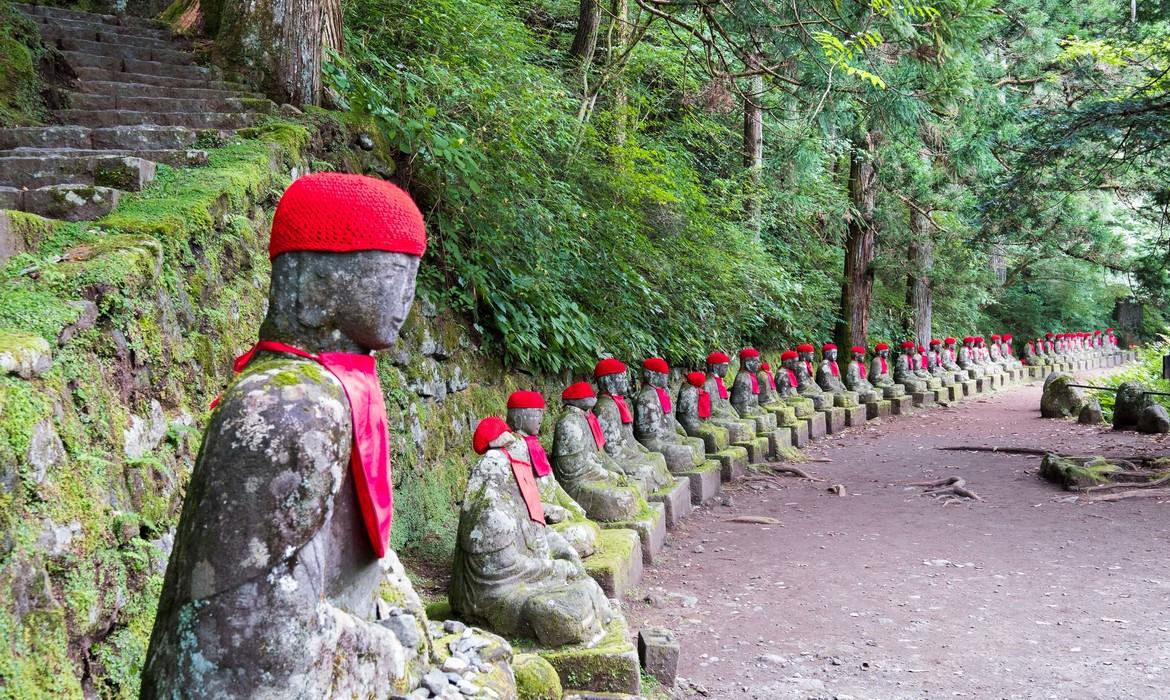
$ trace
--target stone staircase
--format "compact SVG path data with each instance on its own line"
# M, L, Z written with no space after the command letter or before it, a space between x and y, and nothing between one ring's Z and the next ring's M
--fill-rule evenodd
M26 211L57 219L80 220L100 217L114 207L123 192L140 190L154 179L158 162L178 166L197 166L207 163L207 153L198 147L202 140L254 124L260 115L275 111L274 104L242 84L225 81L218 68L197 65L188 38L174 36L164 23L135 17L95 14L40 5L13 4L15 8L37 23L46 44L56 47L78 77L64 95L68 107L54 111L52 126L0 129L0 208Z

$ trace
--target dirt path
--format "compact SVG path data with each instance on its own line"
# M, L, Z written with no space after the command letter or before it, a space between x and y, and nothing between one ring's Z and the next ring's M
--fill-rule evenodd
M1170 698L1170 504L1142 500L1080 506L1035 476L1039 457L940 450L936 447L964 445L1049 447L1068 451L1125 454L1168 447L1152 438L1039 418L1040 385L1012 388L993 396L876 425L819 442L807 453L833 461L805 465L830 482L821 485L794 480L741 482L728 490L733 504L706 507L674 534L666 558L642 580L646 600L626 603L632 628L659 624L677 632L682 646L678 697L869 700L911 698ZM905 482L961 475L986 502L946 506L903 486ZM741 513L775 517L780 525L737 524L725 520ZM844 483L848 497L827 494L825 485Z

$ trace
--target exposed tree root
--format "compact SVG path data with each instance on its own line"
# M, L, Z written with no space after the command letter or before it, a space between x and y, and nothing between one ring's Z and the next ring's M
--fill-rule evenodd
M1082 501L1093 502L1108 502L1117 501L1134 498L1165 498L1170 499L1170 488L1165 489L1134 489L1120 492L1097 495L1086 495L1081 498Z
M798 467L786 464L776 463L766 463L765 466L775 473L782 474L789 474L804 479L815 482L825 482L825 479L814 477Z
M956 476L931 481L913 482L907 485L926 488L923 494L937 497L955 497L980 501L984 500L978 494L966 488L966 483L964 479Z
M1016 447L958 446L946 446L942 447L935 447L934 449L945 451L966 451L1014 454L1043 455L1051 453L1060 454L1052 450L1048 450L1036 448Z
M1170 474L1151 480L1141 481L1143 476L1147 479L1155 474L1147 473L1134 473L1121 472L1110 474L1108 478L1115 479L1123 478L1126 480L1117 482L1086 487L1078 490L1085 493L1089 493L1126 488L1136 490L1151 488L1170 482Z
M834 485L826 489L826 491L833 494L838 496L843 497L848 495L844 485L840 484L834 484Z
M748 515L742 515L722 520L726 522L773 525L780 524L780 521L774 518L766 516Z

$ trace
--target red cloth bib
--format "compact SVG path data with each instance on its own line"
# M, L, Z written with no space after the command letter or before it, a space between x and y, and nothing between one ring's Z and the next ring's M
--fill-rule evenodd
M531 461L532 467L538 477L543 477L551 473L551 466L545 450L540 442L538 437L533 435L522 435L527 445Z
M600 450L604 448L606 441L598 419L594 413L587 411L585 414L597 447Z
M885 357L879 357L882 374L888 374L888 366L887 361Z
M798 385L798 381L796 376L794 370L785 368L786 373L787 373L790 385L791 388L796 389Z
M698 404L698 415L700 419L709 419L711 412L711 401L709 393L707 391L700 389L699 391Z
M769 370L763 370L767 378L769 387L774 391L778 390L777 389L773 373Z
M320 364L341 382L350 406L353 431L353 447L351 451L351 466L360 507L367 533L376 555L380 558L388 552L393 512L393 497L389 445L389 431L383 394L376 372L374 356L366 354L340 353L312 354L290 345L274 341L261 341L234 361L234 371L241 372L259 351L281 352L312 360Z
M511 464L513 474L519 490L528 512L530 519L541 524L546 524L545 516L539 492L534 475L534 467L529 463L514 457L506 449L502 449Z
M867 368L864 361L857 361L856 363L858 367L860 375L863 379L867 379Z
M672 412L672 405L668 391L664 388L655 386L654 388L658 396L660 405L664 413L668 414Z
M832 375L839 378L840 375L838 363L834 361L830 361L829 364Z
M751 384L751 390L753 395L758 395L760 392L759 382L758 378L755 373L749 373L749 377Z
M808 372L810 376L814 376L814 371L813 366L811 361L806 360L804 363Z
M722 377L716 376L715 381L718 391L720 398L726 400L728 397L728 391L723 381Z
M624 395L613 394L609 394L610 398L613 400L619 411L621 422L624 424L632 424L633 418L625 399Z

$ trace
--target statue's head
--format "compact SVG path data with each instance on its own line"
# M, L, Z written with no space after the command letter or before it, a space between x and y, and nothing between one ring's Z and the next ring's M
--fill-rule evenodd
M953 349L956 344L956 339L952 337L946 337L944 340L945 347L949 349Z
M746 371L753 373L757 373L760 369L761 360L759 351L754 348L749 347L742 349L739 353L739 357L741 364Z
M605 358L596 363L594 374L594 379L601 393L613 395L625 395L629 389L629 377L626 364L615 358Z
M939 339L932 339L929 345L929 349L932 354L938 354L941 349L942 343Z
M710 354L706 360L707 371L711 374L720 377L725 377L729 369L730 359L724 352L716 351Z
M799 354L799 358L803 361L810 361L814 359L815 349L813 345L806 343L797 346L796 350Z
M887 358L889 353L889 346L885 343L879 343L875 345L875 352L879 357L883 358Z
M484 454L490 449L497 449L506 448L516 439L503 419L496 416L490 416L481 420L474 431L473 440L473 449L478 454Z
M781 353L781 364L785 369L793 370L796 368L799 357L797 352L792 350L786 350Z
M317 173L298 178L283 194L274 216L270 244L272 267L268 314L261 331L262 338L304 344L308 350L346 350L364 353L393 345L412 305L419 262L427 246L423 217L407 193L390 183L365 176L337 173Z
M852 357L853 361L858 362L863 362L865 358L866 351L864 347L860 346L855 346L851 348Z
M538 435L546 406L543 395L534 391L516 391L509 398L507 404L507 424L512 430L524 433L528 435Z
M822 347L822 355L824 359L832 362L836 362L838 358L838 349L836 345L832 343L825 343Z
M965 347L970 348L974 347L974 338L971 336L967 336L963 338L963 343Z
M904 341L901 346L903 354L909 357L917 354L917 345L912 341Z
M596 394L593 387L589 382L582 381L571 384L563 391L561 396L563 404L578 408L584 411L589 411L596 405L597 401Z
M653 386L664 388L667 386L669 367L668 363L663 359L659 357L654 357L648 359L643 362L643 377L645 382Z

